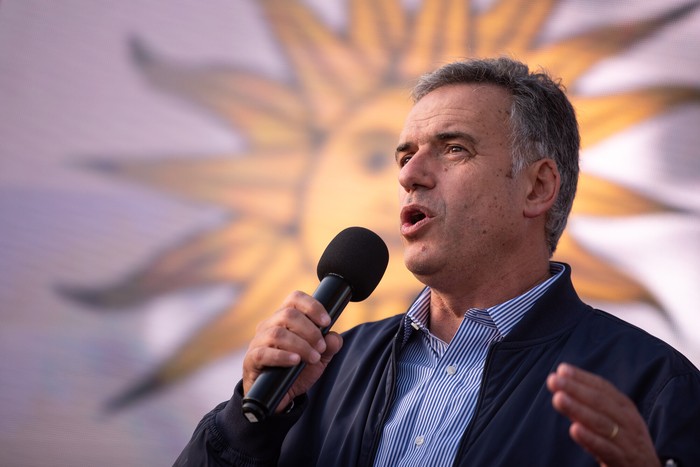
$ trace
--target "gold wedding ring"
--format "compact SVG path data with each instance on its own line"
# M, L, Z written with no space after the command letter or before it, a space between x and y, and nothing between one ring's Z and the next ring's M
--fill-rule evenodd
M609 436L609 437L610 440L614 440L617 435L618 435L619 430L619 426L616 422L615 424L614 422L612 430Z

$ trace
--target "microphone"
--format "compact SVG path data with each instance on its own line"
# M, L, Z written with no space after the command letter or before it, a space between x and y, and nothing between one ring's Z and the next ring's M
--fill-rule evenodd
M324 307L330 316L331 324L321 329L321 333L325 336L350 300L358 302L368 298L380 281L387 267L389 257L388 248L379 236L366 228L358 227L349 227L342 231L330 242L319 261L317 268L317 273L320 283L313 295ZM242 410L247 419L252 423L262 421L272 414L305 366L304 361L293 367L271 367L263 371L256 380L242 401Z

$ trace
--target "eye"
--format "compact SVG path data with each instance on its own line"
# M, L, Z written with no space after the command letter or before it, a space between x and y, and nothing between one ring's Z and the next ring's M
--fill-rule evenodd
M400 168L404 167L410 160L412 156L408 155L403 155L405 156L401 156L398 160L398 164Z
M450 145L449 147L448 145L448 152L452 153L456 153L463 152L465 149L463 147L454 145Z

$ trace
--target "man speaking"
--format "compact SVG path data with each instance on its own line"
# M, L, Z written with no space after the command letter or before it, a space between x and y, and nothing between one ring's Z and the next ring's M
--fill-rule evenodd
M230 401L221 404L202 420L175 465L386 466L619 466L700 465L700 373L686 358L663 342L629 324L581 302L573 288L569 265L549 261L565 226L573 202L578 176L579 136L575 114L560 85L544 73L531 72L526 65L506 58L454 62L422 77L412 92L414 101L395 150L401 206L397 219L403 239L405 266L426 286L405 314L359 326L341 335L324 332L332 319L317 299L300 291L290 294L277 312L260 324L243 361L243 376ZM242 403L262 373L300 365L301 369L266 417L246 417Z

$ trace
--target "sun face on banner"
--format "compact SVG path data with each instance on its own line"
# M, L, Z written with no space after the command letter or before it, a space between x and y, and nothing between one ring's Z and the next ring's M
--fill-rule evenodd
M259 2L292 74L284 82L236 68L194 67L162 61L140 44L133 45L137 64L155 88L191 102L211 113L247 140L245 153L190 157L181 156L152 161L114 159L94 165L108 174L160 189L184 198L213 203L231 210L231 222L177 243L120 282L103 289L65 289L69 296L98 307L119 307L138 304L157 296L209 284L229 283L239 285L239 298L223 313L201 329L139 386L119 400L117 404L172 382L245 345L253 334L256 323L275 310L287 293L297 288L309 291L316 287L315 264L328 242L344 227L360 224L377 232L388 243L392 257L385 277L370 300L355 304L338 321L339 329L404 311L420 286L404 268L398 233L398 185L393 150L410 105L409 88L419 75L449 61L465 57L483 57L507 54L563 79L579 117L584 148L681 103L699 99L698 90L678 87L657 87L594 97L577 95L574 88L578 78L598 62L624 50L688 12L682 9L643 21L601 27L551 43L538 43L538 34L552 13L555 1L502 0L475 14L468 1L426 0L414 11L406 10L398 0L357 0L348 2L347 30L336 32L299 1L269 0ZM575 285L584 299L620 302L657 302L640 284L584 249L565 231L555 258L573 264ZM669 208L604 179L582 173L572 216L630 216L663 211Z

